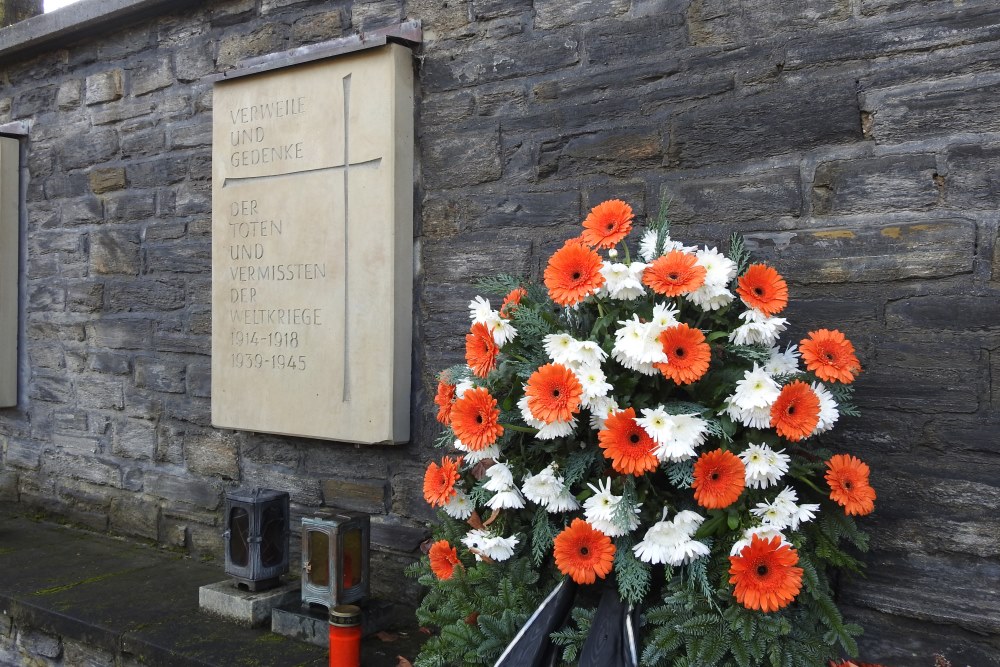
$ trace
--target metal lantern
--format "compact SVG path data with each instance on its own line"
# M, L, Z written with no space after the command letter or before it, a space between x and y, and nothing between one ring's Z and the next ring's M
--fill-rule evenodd
M289 571L289 493L259 488L252 490L227 491L225 509L226 530L223 534L225 546L225 572L237 580L239 587L253 591L264 590L279 585L281 576Z
M330 608L367 598L369 592L369 567L370 517L366 514L355 512L345 512L327 516L306 517L302 519L302 563L301 592L303 604L318 604Z

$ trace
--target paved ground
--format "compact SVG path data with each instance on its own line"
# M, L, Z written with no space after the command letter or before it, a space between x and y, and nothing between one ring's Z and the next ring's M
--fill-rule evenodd
M198 587L225 579L220 563L203 563L166 551L27 517L17 505L0 505L0 606L18 628L29 628L87 644L100 652L128 656L147 666L265 666L327 665L327 649L276 635L264 629L249 629L203 614L198 607ZM388 639L371 638L363 641L363 667L396 667L398 654L413 660L421 642L415 627L394 628Z

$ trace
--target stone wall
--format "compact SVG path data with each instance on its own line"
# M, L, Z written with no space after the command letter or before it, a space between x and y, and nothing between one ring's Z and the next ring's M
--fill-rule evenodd
M958 664L1000 666L1000 523L1000 445L994 434L1000 424L1000 248L996 244L1000 198L1000 11L993 0L907 2L898 0L392 0L350 1L232 0L136 19L45 46L33 56L0 56L0 122L29 119L22 402L0 413L2 494L89 526L218 556L222 491L238 484L290 489L296 517L328 504L373 512L378 546L378 587L393 590L430 513L422 501L421 478L436 430L431 402L435 371L461 359L471 280L505 270L538 277L550 252L576 231L587 208L611 196L627 199L645 218L669 196L676 238L718 245L733 231L744 232L758 257L773 262L792 285L791 340L815 326L837 326L855 341L866 369L856 384L864 418L844 420L831 439L870 462L879 498L876 515L864 522L874 537L868 579L843 583L842 603L870 629L862 647L868 660L897 665L931 665L936 651ZM422 19L425 41L417 56L417 208L413 440L408 446L376 448L212 429L209 422L210 145L212 90L207 77L247 58L406 20Z

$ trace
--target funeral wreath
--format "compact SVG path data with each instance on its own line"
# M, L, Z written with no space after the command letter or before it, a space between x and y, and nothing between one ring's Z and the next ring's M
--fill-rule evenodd
M790 290L775 268L752 261L740 236L733 236L727 249L687 246L671 236L665 215L633 234L633 211L627 203L612 199L592 208L578 237L570 239L549 258L541 285L504 275L479 284L485 294L469 303L471 326L465 338L466 363L441 372L435 400L443 451L425 470L424 497L442 515L427 555L410 570L429 589L417 613L421 624L434 629L416 662L417 666L501 664L550 600L560 581L573 588L573 598L530 648L538 660L552 654L563 664L600 664L588 643L608 590L621 610L620 664L699 666L818 666L857 652L855 638L862 628L845 622L834 600L831 580L844 571L859 571L868 540L853 518L873 512L875 496L867 465L850 454L828 451L815 441L844 415L856 416L852 383L861 370L852 342L837 329L817 328L796 344L781 344Z

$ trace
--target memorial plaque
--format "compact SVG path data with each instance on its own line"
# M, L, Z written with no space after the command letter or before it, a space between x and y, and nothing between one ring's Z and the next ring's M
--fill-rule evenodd
M17 400L18 277L19 268L19 141L12 138L0 137L0 407L16 406Z
M405 442L409 437L412 289L413 107L411 51L389 43L382 47L216 83L213 103L212 418L214 426L362 443Z

